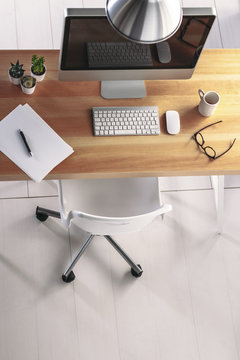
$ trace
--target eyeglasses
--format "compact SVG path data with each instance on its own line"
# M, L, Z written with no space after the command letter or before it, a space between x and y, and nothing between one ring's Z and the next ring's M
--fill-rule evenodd
M206 146L204 147L205 142L202 134L201 133L204 129L222 122L222 120L221 120L209 125L208 125L196 132L193 136L196 142L201 148L208 157L212 159L216 159L220 157L226 153L231 149L234 144L236 140L236 137L233 141L229 148L221 154L217 156L216 153L216 151L210 146Z

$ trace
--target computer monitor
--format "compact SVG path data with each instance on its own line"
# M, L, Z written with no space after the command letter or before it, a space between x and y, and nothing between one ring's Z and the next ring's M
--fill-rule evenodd
M106 98L136 98L146 96L144 80L181 79L187 79L191 77L197 64L200 55L216 16L215 8L183 8L183 19L180 27L176 33L166 41L154 44L137 44L127 40L117 33L108 22L104 9L65 9L63 33L59 63L59 79L65 81L101 81L101 95Z

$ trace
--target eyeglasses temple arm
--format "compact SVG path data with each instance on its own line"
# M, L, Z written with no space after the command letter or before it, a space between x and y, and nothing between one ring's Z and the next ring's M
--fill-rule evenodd
M235 138L232 143L226 151L225 151L221 154L215 157L214 159L216 159L220 157L230 150L234 144L236 140L236 138Z
M209 127L219 123L223 121L221 120L219 121L218 121L214 123L208 125L202 128L192 135L194 135L194 136L198 134L200 132Z

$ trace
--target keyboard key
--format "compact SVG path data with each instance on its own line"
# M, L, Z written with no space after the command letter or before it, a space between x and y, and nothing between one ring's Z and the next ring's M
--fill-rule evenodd
M115 135L136 135L136 130L132 130L128 129L127 130L123 129L125 130L115 130Z

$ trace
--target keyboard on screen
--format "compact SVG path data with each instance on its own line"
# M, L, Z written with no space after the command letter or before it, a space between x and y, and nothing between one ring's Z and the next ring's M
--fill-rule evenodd
M152 67L152 58L150 49L149 45L143 44L138 44L127 42L87 42L87 48L88 62L89 68L104 68L109 67L113 68L144 67Z

